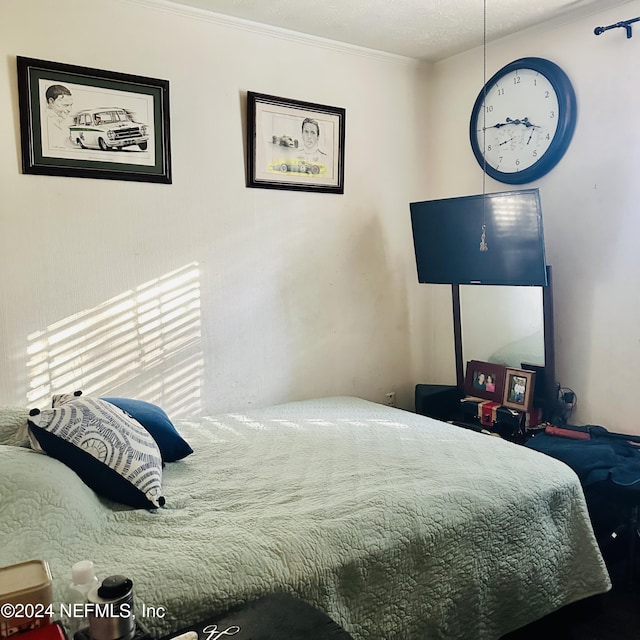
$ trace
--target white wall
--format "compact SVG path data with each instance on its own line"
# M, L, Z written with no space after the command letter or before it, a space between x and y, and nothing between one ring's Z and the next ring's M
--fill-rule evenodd
M633 37L627 40L624 29L616 29L595 37L593 28L640 16L640 3L636 0L612 10L600 12L578 21L532 29L488 46L487 77L512 60L528 56L540 56L556 62L568 73L577 95L578 120L574 138L565 156L551 173L526 187L539 187L543 207L547 260L553 267L557 379L577 393L578 405L571 421L577 424L601 424L614 431L640 433L637 417L637 382L640 378L640 296L637 285L640 267L637 239L640 234L637 183L640 167L640 125L638 121L640 90L636 72L640 53L640 27L634 28ZM433 198L482 192L482 173L469 147L468 126L472 105L483 84L482 50L478 49L435 64L429 95L433 98L431 149L440 159L429 175ZM449 365L443 359L441 371L433 372L434 379L452 381ZM487 178L487 191L505 190L510 187ZM445 323L448 311L442 307L439 322Z
M407 60L223 20L144 0L109 0L107 24L118 24L118 36L107 26L101 4L68 0L2 0L0 7L0 144L4 152L0 157L0 402L41 407L51 393L79 388L92 393L121 393L159 401L174 414L218 411L328 394L352 394L383 402L386 391L396 389L400 406L411 407L415 382L455 383L450 287L416 284L408 210L409 201L481 192L483 178L468 143L468 118L483 79L482 50L471 51L424 69ZM537 182L543 203L548 262L554 267L557 379L578 394L577 423L600 423L613 430L640 432L635 422L635 381L640 378L639 295L634 284L640 269L636 240L640 225L633 188L640 163L637 68L640 26L631 40L620 29L595 37L592 28L640 15L640 0L578 20L530 30L488 46L487 74L522 56L544 56L562 65L574 84L580 114L573 142L557 168ZM21 171L15 59L16 54L170 80L174 184L165 185L23 175ZM348 111L344 196L250 189L244 187L245 94L248 90L343 107ZM505 186L487 179L487 191L500 191Z
M424 71L414 61L218 19L167 3L138 0L110 0L107 12L100 3L77 0L2 0L0 7L0 143L0 350L0 403L43 407L53 393L82 388L86 393L130 395L161 403L172 415L232 410L309 397L348 393L383 402L386 391L396 390L400 406L411 406L413 389L411 326L422 321L412 302L417 289L407 202L423 196L429 179L412 168L426 165ZM17 55L170 80L173 185L26 175L21 174L16 68ZM346 163L344 196L245 188L246 90L346 108Z

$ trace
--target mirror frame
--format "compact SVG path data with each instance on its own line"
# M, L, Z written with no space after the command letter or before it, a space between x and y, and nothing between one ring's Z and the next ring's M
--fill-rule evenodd
M552 286L552 271L551 266L547 264L547 286L542 287L544 347L545 365L545 389L544 402L542 408L542 421L548 421L554 418L557 405L558 393L555 372L555 353ZM460 293L460 285L454 283L452 290L455 359L456 373L456 385L460 390L464 390L465 377L464 372L464 358L462 350L462 331Z

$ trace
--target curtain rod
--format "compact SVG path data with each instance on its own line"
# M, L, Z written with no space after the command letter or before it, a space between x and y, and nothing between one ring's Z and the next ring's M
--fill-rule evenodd
M640 21L640 17L635 18L619 22L608 26L602 27L597 27L593 30L595 35L600 35L606 31L611 29L620 27L625 28L627 37L628 39L632 37L632 29L631 25L632 23Z

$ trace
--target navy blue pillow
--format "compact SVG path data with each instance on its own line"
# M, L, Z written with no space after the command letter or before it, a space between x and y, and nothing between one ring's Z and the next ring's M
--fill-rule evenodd
M152 436L157 444L164 462L171 462L179 460L193 453L193 449L180 435L163 409L154 404L141 400L117 397L103 397L102 399L120 408L140 423Z

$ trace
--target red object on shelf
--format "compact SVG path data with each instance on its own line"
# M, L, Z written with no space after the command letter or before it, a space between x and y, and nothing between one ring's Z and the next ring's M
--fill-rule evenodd
M568 429L554 426L549 426L545 428L545 433L556 436L571 438L573 439L588 440L590 439L590 434L587 432L572 429Z
M67 640L67 637L60 623L54 622L32 630L16 634L10 637L19 640Z
M480 420L482 425L492 427L497 423L497 417L496 412L501 403L497 402L488 401L482 403L480 408L481 410Z

